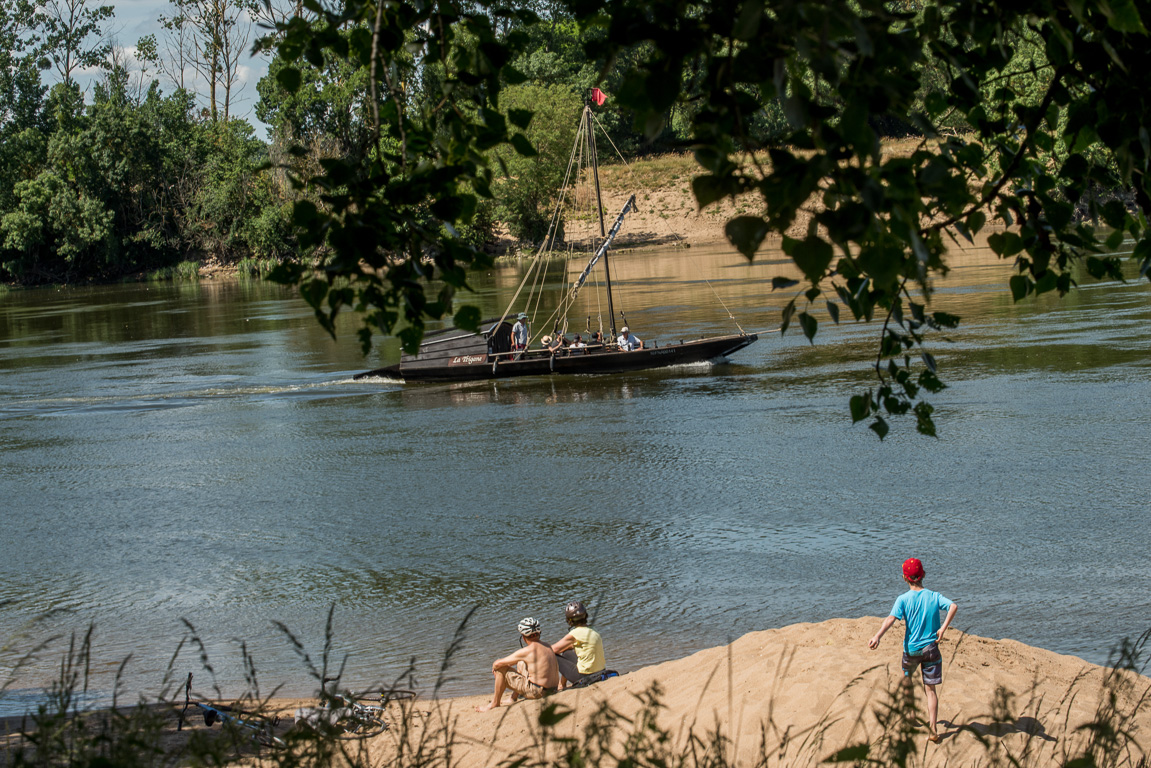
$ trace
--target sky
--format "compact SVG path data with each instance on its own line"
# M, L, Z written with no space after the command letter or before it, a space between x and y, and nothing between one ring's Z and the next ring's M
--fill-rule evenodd
M94 0L100 4L108 4L114 6L114 17L108 21L105 31L110 40L129 55L129 66L134 72L139 68L134 57L137 40L149 34L155 35L163 52L162 38L165 32L158 20L161 15L172 14L171 6L164 0ZM240 89L238 94L233 92L231 112L233 116L245 118L254 126L259 137L266 138L267 126L255 118L255 109L258 99L256 84L267 71L268 64L266 58L245 56L240 69ZM90 71L77 78L78 83L90 90L91 84L101 77L99 71ZM173 89L173 84L157 72L152 75L160 79L163 92L170 93ZM252 38L256 37L254 29Z

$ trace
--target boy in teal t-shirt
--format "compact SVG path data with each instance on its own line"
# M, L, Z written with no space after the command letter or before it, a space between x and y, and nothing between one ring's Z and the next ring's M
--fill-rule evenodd
M922 580L925 574L922 564L917 558L909 558L903 565L903 575L910 588L895 601L889 616L885 618L879 630L869 641L868 645L873 650L877 648L883 636L897 620L903 620L906 625L902 666L906 683L911 684L911 676L917 667L921 667L929 722L929 741L939 742L937 726L938 699L935 687L942 682L942 658L938 647L957 610L957 605L942 595L922 587ZM940 614L946 610L946 617L940 623Z

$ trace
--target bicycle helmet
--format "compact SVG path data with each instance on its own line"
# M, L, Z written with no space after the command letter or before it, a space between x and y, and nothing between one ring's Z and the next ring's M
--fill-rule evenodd
M586 621L588 617L587 609L581 601L572 601L566 607L565 612L565 616L569 626L577 621Z
M526 617L520 621L517 628L520 634L525 637L529 637L533 635L537 635L541 633L541 625L537 620L531 617Z

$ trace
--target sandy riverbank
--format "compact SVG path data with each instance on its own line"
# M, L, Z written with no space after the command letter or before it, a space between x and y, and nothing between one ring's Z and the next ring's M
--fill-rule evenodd
M491 694L440 700L417 699L407 717L407 729L396 722L387 732L362 742L370 752L373 765L411 765L410 761L391 762L401 739L406 738L408 754L417 743L432 760L421 764L441 766L446 752L454 768L493 768L523 756L532 764L540 759L539 716L544 705L557 704L573 713L556 726L554 736L582 741L603 705L632 720L650 691L660 689L658 723L672 738L662 747L680 755L691 732L706 744L717 729L728 739L722 748L730 765L815 765L847 746L870 743L876 758L893 731L879 722L901 677L899 666L902 624L890 631L877 651L868 650L867 641L882 621L877 616L797 625L747 634L729 645L706 650L685 658L636 670L584 690L566 691L541 702L522 702L483 714L473 710ZM1061 655L1008 640L992 640L952 630L944 642L945 673L940 692L941 744L929 744L922 723L913 724L914 765L987 765L1010 754L1022 765L1059 765L1086 749L1091 732L1084 728L1106 709L1110 691L1128 737L1115 765L1136 765L1151 744L1151 679L1131 673L1114 673L1074 657ZM271 706L288 714L305 701L275 700ZM190 731L174 734L174 718L167 746L175 749ZM615 735L616 749L632 727L625 724ZM557 758L558 745L549 741L547 759ZM204 731L203 718L197 718L192 731ZM924 712L917 683L918 713Z
M860 618L797 625L747 634L728 646L709 649L683 659L641 669L583 691L564 692L551 700L576 712L557 727L557 735L578 737L602 702L630 717L639 709L639 696L656 684L663 690L660 723L681 740L691 728L700 736L719 727L730 740L730 748L740 766L757 764L765 743L773 765L813 765L850 744L875 743L883 733L875 714L891 701L888 693L900 679L901 625L894 627L876 652L866 648L881 618ZM1107 670L1084 661L1007 640L998 641L952 631L944 641L945 673L940 692L940 717L944 738L938 746L926 743L926 730L918 730L915 741L927 765L969 765L988 761L988 749L1031 755L1036 764L1051 764L1082 749L1088 735L1078 727L1092 720L1106 700L1104 685ZM477 714L472 710L485 696L447 701L439 714L455 723L462 766L495 766L512 755L531 750L539 703L520 703L495 713ZM1151 748L1151 709L1141 704L1151 689L1149 678L1127 674L1119 691L1118 711L1135 714L1129 728L1139 748ZM1000 688L1014 694L1000 723L991 714Z

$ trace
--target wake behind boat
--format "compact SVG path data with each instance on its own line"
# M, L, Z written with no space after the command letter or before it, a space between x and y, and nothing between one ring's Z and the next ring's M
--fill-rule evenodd
M725 359L758 339L758 335L746 333L736 322L737 334L631 348L625 338L628 327L621 328L625 335L617 337L608 252L628 213L635 209L635 195L630 197L609 231L605 231L591 108L585 105L569 165L569 181L586 152L598 212L599 236L590 261L573 282L559 303L540 325L550 331L533 334L526 329L538 327L529 311L518 312L513 326L513 308L529 282L535 281L524 302L525 311L530 307L535 290L542 282L551 251L563 230L562 208L570 189L565 183L545 240L501 318L484 321L478 334L450 327L427 335L415 355L403 354L398 364L358 374L354 378L383 377L414 381L460 381L532 375L573 374L609 374ZM598 330L592 333L590 313L587 320L588 339L568 340L569 317L575 310L579 293L597 266L602 266L606 289L607 324L597 315ZM540 303L537 297L535 305L538 315Z

